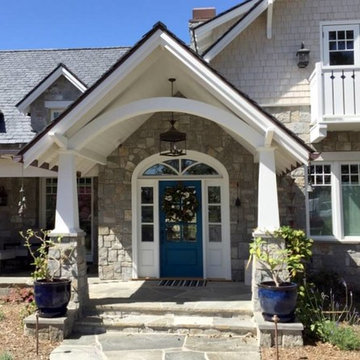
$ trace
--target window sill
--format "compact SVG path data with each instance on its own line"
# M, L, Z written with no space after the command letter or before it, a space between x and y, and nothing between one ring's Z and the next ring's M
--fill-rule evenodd
M313 239L315 243L328 243L335 244L354 245L360 245L360 235L359 237L355 237L339 239L332 237L323 237L311 236L309 237Z

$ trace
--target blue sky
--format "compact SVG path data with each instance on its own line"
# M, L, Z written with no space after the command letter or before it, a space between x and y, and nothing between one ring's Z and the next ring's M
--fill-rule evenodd
M118 46L125 46L132 45L158 21L164 22L170 30L187 43L189 39L187 27L188 21L191 17L193 8L212 6L216 8L219 13L243 1L241 0L1 0L0 24L1 28L0 35L0 49L27 49L50 48L87 47Z

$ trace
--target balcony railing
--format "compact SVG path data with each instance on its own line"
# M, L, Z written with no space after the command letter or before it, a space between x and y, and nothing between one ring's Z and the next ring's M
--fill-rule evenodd
M334 130L350 130L350 124L360 123L360 67L323 67L321 63L317 63L314 71L310 78L311 104L311 120L313 127L313 131L317 126L316 135L314 131L311 135L311 141L315 142L319 141L326 136L326 132L328 128Z

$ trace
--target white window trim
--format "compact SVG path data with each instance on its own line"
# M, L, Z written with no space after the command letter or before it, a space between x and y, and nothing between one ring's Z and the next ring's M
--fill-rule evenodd
M208 164L214 168L223 177L215 176L210 177L208 176L167 176L141 177L142 173L150 166L164 161L169 159L158 154L151 156L140 163L133 172L132 179L132 237L133 259L133 278L139 278L139 258L141 250L149 251L153 251L154 257L154 266L151 277L160 278L160 255L159 232L159 221L158 216L155 216L154 223L154 243L143 243L139 242L141 229L140 213L141 207L141 196L140 189L144 186L154 186L154 214L159 214L158 187L159 181L194 180L201 181L202 194L203 234L203 278L208 278L207 270L208 262L208 254L209 244L216 244L207 241L207 229L208 225L207 218L207 187L213 185L220 186L221 190L222 226L222 234L223 238L221 243L223 252L224 270L221 278L231 280L231 251L230 228L230 218L229 181L228 174L225 167L217 160L205 154L194 151L188 151L186 155L179 158L187 158Z
M360 164L360 152L350 152L352 153L340 152L338 153L331 152L327 153L323 153L320 158L312 162L312 166L318 164L331 166L331 191L332 213L333 236L323 235L325 236L311 235L310 230L309 201L309 195L306 190L306 226L308 236L317 241L322 242L334 242L350 244L360 244L360 236L344 236L342 202L341 179L341 164ZM305 179L306 189L308 188L308 167L305 167ZM353 159L357 157L357 160ZM337 212L336 209L340 209Z
M320 22L320 42L321 60L324 69L331 69L354 68L360 66L360 20L352 20L348 21L342 21ZM328 44L325 45L326 37L325 33L326 31L325 27L330 27L336 30L347 28L349 29L357 26L357 35L354 41L354 51L355 49L354 58L354 65L349 65L333 66L329 65L329 59L328 52L325 54Z

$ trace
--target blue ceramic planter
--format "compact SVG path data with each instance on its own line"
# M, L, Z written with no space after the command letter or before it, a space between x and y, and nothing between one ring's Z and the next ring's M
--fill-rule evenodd
M263 282L258 285L258 292L261 308L263 312L263 316L265 320L269 321L273 321L273 316L276 315L279 317L279 322L290 322L294 321L295 317L295 313L297 296L297 284L293 283L284 283L279 286L281 287L276 287L274 282L271 281L267 282Z
M39 316L47 318L60 317L65 315L67 310L67 306L70 300L71 292L71 281L66 279L56 279L50 282L45 280L39 280L34 282L34 287L35 301L37 306L39 310Z

